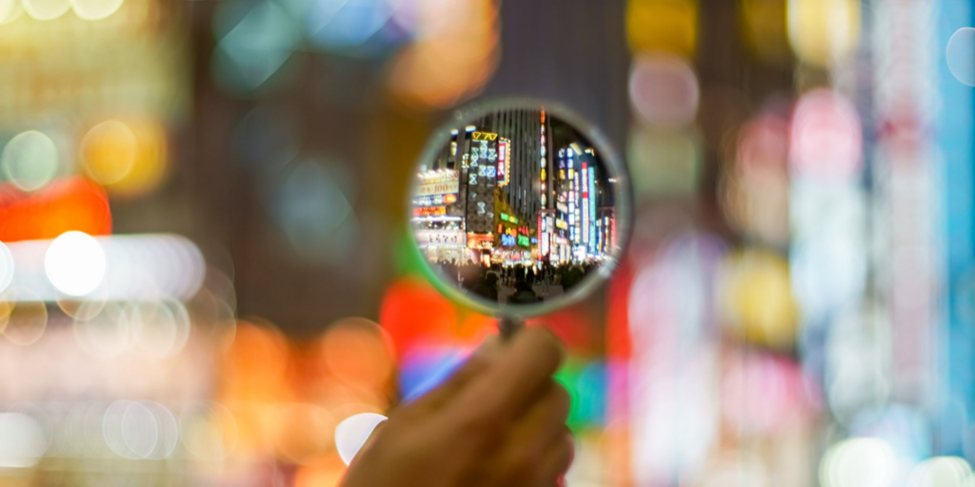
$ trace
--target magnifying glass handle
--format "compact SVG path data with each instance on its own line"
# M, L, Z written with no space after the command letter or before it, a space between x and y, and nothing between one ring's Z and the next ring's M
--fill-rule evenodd
M524 321L520 318L509 316L501 316L499 323L499 328L500 336L503 342L506 342L510 340L516 332L524 327Z

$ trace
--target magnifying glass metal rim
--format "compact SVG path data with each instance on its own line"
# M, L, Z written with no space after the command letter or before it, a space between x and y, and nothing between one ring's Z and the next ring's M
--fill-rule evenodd
M409 179L409 186L406 195L406 222L416 257L422 260L434 278L429 279L437 290L453 301L483 314L501 318L519 320L548 314L571 306L597 290L613 273L627 251L631 234L633 194L628 171L615 149L599 129L562 103L526 97L507 97L473 102L455 110L449 120L442 123L430 137ZM565 294L555 299L535 304L510 305L497 303L464 291L427 260L416 239L416 231L413 224L413 204L416 182L414 176L415 168L435 159L436 155L450 140L451 130L490 113L501 110L537 110L544 107L546 113L560 119L570 125L587 138L600 153L600 158L612 178L616 180L615 208L617 251L612 258L603 262L597 270L588 275L578 284Z

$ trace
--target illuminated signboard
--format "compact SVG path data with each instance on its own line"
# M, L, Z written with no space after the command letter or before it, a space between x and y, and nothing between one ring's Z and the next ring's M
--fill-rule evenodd
M468 163L464 175L466 191L466 209L465 222L468 230L477 233L489 233L493 227L495 219L494 206L495 200L494 193L497 186L497 143L491 141L497 139L497 134L489 134L482 132L474 132L476 142L470 145ZM494 135L493 139L486 135Z
M469 233L467 237L468 248L485 249L493 249L494 245L494 238L492 234L481 234Z
M531 243L532 244L536 244L538 243L538 239L533 237L530 239Z
M593 166L588 167L588 193L591 199L596 194L595 187L595 170ZM590 200L589 209L590 212L589 219L591 225L598 220L596 213L596 205ZM596 248L594 240L590 242L590 251L595 253ZM590 229L590 232L594 233L594 229Z
M517 238L518 245L524 247L530 247L530 238L524 235L519 235Z
M447 214L445 206L432 206L430 207L414 208L414 216L442 216Z
M457 171L446 171L444 172L429 172L420 176L416 196L426 196L450 194L459 192L459 177Z
M589 173L586 162L583 162L581 171L582 175L582 229L582 242L586 244L590 243L590 232L589 226L590 216L589 185Z
M556 228L563 229L561 230L566 230L568 229L568 225L566 221L561 219L557 219L555 223Z
M467 236L462 230L420 230L416 232L416 237L418 244L422 247L436 246L453 247L466 247L467 243Z
M512 247L516 245L516 237L512 235L508 235L504 234L506 235L501 235L501 245L505 247Z
M498 144L498 165L497 170L498 186L506 186L509 182L509 177L510 173L508 161L510 160L510 141L506 139L502 139Z
M498 134L494 133L482 132L476 131L472 133L472 139L475 141L496 141L498 138Z
M520 221L515 217L505 213L500 213L500 218L504 221L516 224Z

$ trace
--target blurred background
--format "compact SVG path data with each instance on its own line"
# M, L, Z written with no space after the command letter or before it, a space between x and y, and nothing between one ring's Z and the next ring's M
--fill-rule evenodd
M565 103L598 125L625 158L635 187L634 233L622 269L600 294L571 309L538 319L565 340L571 357L558 376L575 399L570 420L578 447L568 486L677 486L972 487L975 456L975 126L975 4L962 0L0 0L0 486L133 485L335 486L345 469L335 438L335 425L359 413L381 413L439 382L494 325L493 320L455 306L432 289L406 229L406 194L418 155L433 129L463 103L492 96L533 96Z

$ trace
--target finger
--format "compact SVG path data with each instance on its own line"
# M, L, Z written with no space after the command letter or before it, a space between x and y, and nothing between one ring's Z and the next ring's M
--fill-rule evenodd
M511 341L493 360L488 369L473 379L450 406L461 417L471 414L489 418L496 424L500 422L509 421L519 416L535 394L546 385L563 360L564 352L561 345L552 333L545 328L537 327L526 329L516 334Z
M416 408L425 410L438 409L444 405L470 382L480 374L487 370L494 357L499 351L501 347L500 338L496 335L489 335L445 381L417 399L413 403Z
M548 486L557 485L562 485L561 481L573 461L575 446L571 435L566 428L565 430L551 445L547 450L539 463L538 478L538 485Z
M512 428L510 441L516 444L530 445L534 448L542 449L560 437L564 432L566 428L565 424L569 414L571 402L569 394L563 386L557 382L551 380L549 385L546 389L521 417L517 419Z
M537 486L553 486L571 461L573 447L566 427L562 426L556 435L547 441L540 443L510 436L506 439L503 445L496 449L496 456L491 463L490 471L496 476L496 485Z

